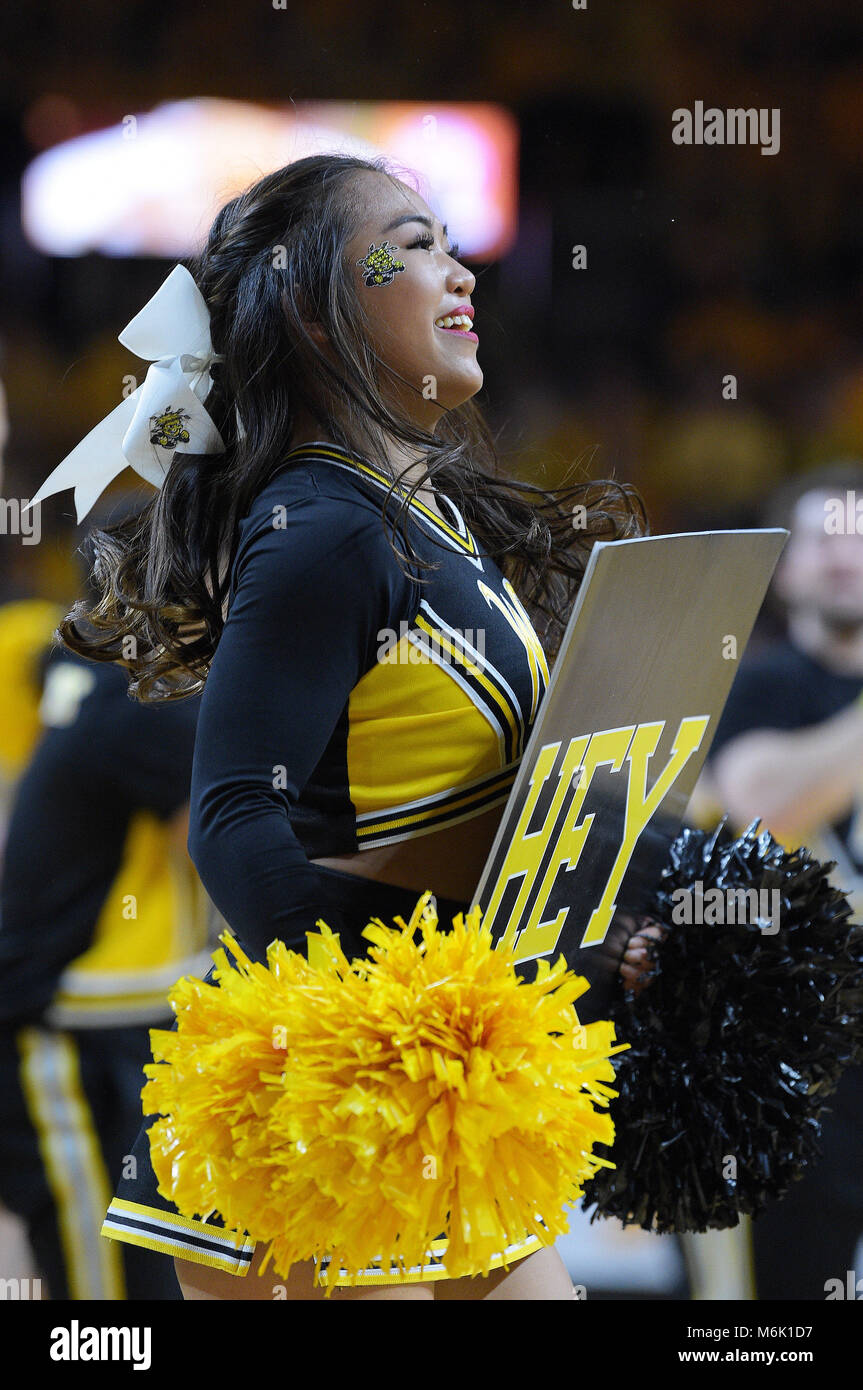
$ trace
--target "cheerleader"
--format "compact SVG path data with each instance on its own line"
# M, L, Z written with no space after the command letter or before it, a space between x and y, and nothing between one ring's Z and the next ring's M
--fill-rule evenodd
M58 630L69 648L98 661L126 661L133 697L150 702L203 692L192 776L189 850L207 891L250 959L261 961L274 938L302 953L319 917L336 930L347 958L363 957L369 946L359 933L371 915L410 914L420 893L433 885L442 924L469 903L517 771L593 542L642 534L646 525L640 497L624 484L583 481L555 493L499 476L489 431L472 399L481 387L473 276L422 196L378 161L320 154L269 174L221 210L191 271L178 266L120 340L154 363L143 386L58 468L33 501L72 483L84 509L128 462L159 489L135 521L93 533L100 602L78 604ZM218 1216L186 1218L158 1189L148 1153L147 1120L102 1230L105 1236L173 1255L186 1298L318 1299L313 1262L293 1264L288 1280L258 1275L261 1250L227 1236ZM552 1243L535 1237L501 1252L489 1274L452 1280L438 1248L418 1270L370 1266L359 1282L337 1279L331 1296L343 1298L570 1298L571 1281ZM634 938L622 968L627 984L637 979L646 958ZM588 524L573 528L574 505Z

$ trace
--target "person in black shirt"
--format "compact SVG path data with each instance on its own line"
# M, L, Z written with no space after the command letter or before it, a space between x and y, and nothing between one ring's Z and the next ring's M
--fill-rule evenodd
M42 655L34 661L33 703L38 703L40 733L13 789L0 884L0 1200L24 1222L35 1258L53 1300L179 1299L179 1288L170 1265L139 1246L110 1246L98 1234L111 1188L127 1165L131 1136L140 1119L144 1064L149 1058L149 1028L171 1022L167 991L180 975L206 970L217 917L186 851L188 804L199 697L149 709L128 696L128 675L118 666L91 662L59 646L49 647L46 627Z
M756 817L787 845L805 844L819 859L836 861L832 881L848 894L856 921L863 917L863 514L856 529L856 499L863 510L863 463L834 464L793 480L777 494L768 510L767 524L788 527L792 531L773 583L787 614L787 636L754 650L741 665L711 748L710 771L714 792L739 829ZM780 1202L772 1203L751 1225L756 1293L760 1299L824 1299L831 1288L844 1287L863 1229L863 1067L845 1070L823 1127L823 1156Z

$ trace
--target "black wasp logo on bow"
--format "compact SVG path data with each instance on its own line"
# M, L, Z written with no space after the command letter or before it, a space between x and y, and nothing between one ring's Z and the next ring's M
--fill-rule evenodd
M162 414L152 416L150 426L151 430L150 442L163 448L173 448L179 443L188 443L190 439L190 432L184 428L182 422L190 418L188 413L169 406Z

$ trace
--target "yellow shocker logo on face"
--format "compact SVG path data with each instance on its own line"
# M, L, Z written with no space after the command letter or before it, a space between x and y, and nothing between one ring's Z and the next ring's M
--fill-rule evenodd
M542 920L558 871L576 868L596 814L592 813L577 821L596 769L607 764L617 774L627 761L628 771L624 826L614 863L598 903L593 908L580 946L596 945L604 940L616 909L616 896L641 833L702 741L710 719L709 715L682 718L668 762L647 793L647 765L665 728L665 720L597 732L572 739L565 750L550 807L540 828L530 833L528 829L545 784L551 776L562 746L560 742L542 746L533 766L529 789L483 919L492 928L506 889L513 880L520 880L517 896L500 945L517 946L516 960L521 961L547 955L556 950L570 907L563 907L550 922ZM530 912L525 911L556 826L560 824L563 811L563 821Z
M378 248L371 244L367 255L356 263L366 271L365 278L365 285L370 286L388 284L393 281L395 273L404 271L405 265L403 261L394 258L392 253L398 250L397 246L389 244L385 239Z

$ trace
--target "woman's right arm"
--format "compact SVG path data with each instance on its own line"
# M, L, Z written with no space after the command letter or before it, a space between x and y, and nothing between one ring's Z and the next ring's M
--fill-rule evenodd
M304 951L306 930L312 930L321 908L317 874L292 829L289 814L326 747L356 683L375 662L381 629L396 625L410 605L411 582L399 569L380 519L371 509L343 499L320 496L316 490L257 518L238 549L233 600L202 695L192 775L188 849L210 898L251 954L263 959L268 944L276 937Z

